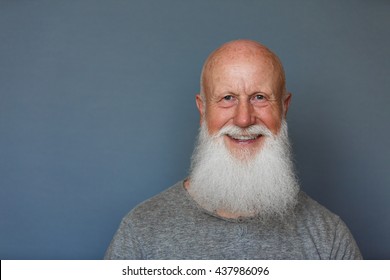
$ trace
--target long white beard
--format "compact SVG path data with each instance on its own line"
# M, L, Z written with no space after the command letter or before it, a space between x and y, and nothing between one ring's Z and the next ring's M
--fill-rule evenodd
M236 133L241 128L222 128L220 132L213 136L209 136L206 124L202 124L199 135L197 145L193 153L190 174L190 185L188 191L195 201L202 207L211 212L222 212L240 216L257 216L258 218L283 217L296 205L299 186L294 170L286 123L283 121L279 134L275 136L264 126L257 127L265 139L262 146L255 155L250 155L250 151L244 149L241 155L229 152L224 143L223 134L227 132ZM241 130L243 135L249 132Z

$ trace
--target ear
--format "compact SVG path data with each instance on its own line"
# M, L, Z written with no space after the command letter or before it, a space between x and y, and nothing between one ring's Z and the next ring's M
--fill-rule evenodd
M283 98L283 108L284 112L283 113L284 117L286 117L290 103L291 102L292 94L289 92L287 92Z
M197 94L196 97L196 103L200 116L200 123L202 123L204 115L204 103L201 95L199 94Z

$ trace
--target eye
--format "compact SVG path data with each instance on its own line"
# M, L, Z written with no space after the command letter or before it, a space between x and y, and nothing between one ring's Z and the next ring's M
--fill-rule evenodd
M224 96L223 99L225 101L231 101L235 98L231 95L226 95L228 96Z
M252 105L261 106L266 106L268 102L267 96L262 94L258 94L260 93L256 94L251 97L251 102L254 104Z
M265 96L262 94L255 94L257 95L253 95L251 99L253 100L251 101L257 103L261 102L259 103L263 103L267 100L266 96Z
M264 100L265 99L264 95L263 95L257 94L259 95L255 95L254 98L256 100Z
M220 106L224 108L228 108L234 106L235 102L236 104L237 98L233 95L226 95L222 97L219 102Z

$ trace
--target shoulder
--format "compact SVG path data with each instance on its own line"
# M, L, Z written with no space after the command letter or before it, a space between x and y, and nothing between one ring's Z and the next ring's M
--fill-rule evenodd
M339 216L334 213L313 199L305 193L302 190L299 195L298 206L297 204L296 212L297 218L300 223L304 225L306 229L310 230L312 234L320 236L329 238L333 237L338 227L344 227L344 224Z
M157 224L168 221L172 217L176 217L180 212L184 211L190 207L190 202L185 192L183 185L183 181L179 181L171 187L138 205L127 214L123 219L124 222L133 224L136 227L142 226L143 227L152 223Z
M105 259L143 259L148 257L148 249L152 246L158 248L158 244L153 245L153 240L156 239L160 241L168 238L170 231L174 224L176 216L174 214L178 212L182 205L186 204L186 197L182 182L179 182L161 193L141 203L132 210L123 218L119 227L105 254Z
M304 229L306 235L307 234L308 239L312 240L316 245L318 250L326 250L328 256L332 259L360 259L361 257L360 252L350 231L347 226L340 217L310 197L305 193L301 191L299 195L299 200L296 211L296 216L301 229Z
M298 212L308 218L311 218L312 221L321 221L331 223L337 223L340 219L340 217L319 203L304 192L300 191L298 200L297 211Z

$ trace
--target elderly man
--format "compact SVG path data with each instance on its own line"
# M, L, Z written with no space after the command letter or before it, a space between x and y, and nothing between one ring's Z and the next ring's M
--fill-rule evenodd
M277 56L262 44L248 40L238 40L224 44L210 55L204 64L201 79L201 93L195 97L200 114L200 130L198 142L193 155L191 169L189 177L135 208L124 218L105 255L105 259L361 259L361 254L350 232L341 219L306 195L299 187L292 161L285 119L292 95L286 91L283 66Z

